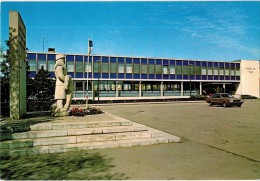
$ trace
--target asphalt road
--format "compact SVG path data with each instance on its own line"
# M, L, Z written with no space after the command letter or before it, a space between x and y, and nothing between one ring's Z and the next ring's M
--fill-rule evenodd
M102 110L144 125L178 136L182 138L182 143L159 144L159 145L124 148L97 150L113 160L114 167L112 172L123 173L131 180L142 179L150 180L153 179L159 180L176 179L180 180L191 179L226 179L230 180L243 179L260 179L260 100L245 102L241 108L236 108L210 107L204 102L190 102L180 103L176 102L168 103L151 103L129 104L117 104L103 105L99 106Z

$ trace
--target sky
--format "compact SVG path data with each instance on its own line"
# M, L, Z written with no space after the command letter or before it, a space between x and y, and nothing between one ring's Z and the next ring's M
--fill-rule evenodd
M48 48L55 48L57 53L87 54L88 38L93 41L93 49L92 54L116 56L151 57L201 60L224 61L230 61L243 59L250 60L260 60L260 1L217 1L213 2L209 1L202 1L198 2L192 1L153 1L149 2L145 1L124 2L120 1L102 2L98 1L62 2L11 2L5 1L1 3L1 45L8 39L8 12L11 10L19 11L26 26L27 35L27 48L33 52L47 52Z

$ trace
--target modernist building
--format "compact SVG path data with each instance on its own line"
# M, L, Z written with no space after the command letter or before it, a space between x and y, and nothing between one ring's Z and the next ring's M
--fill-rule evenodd
M174 97L188 97L191 95L197 95L208 94L216 92L229 92L235 94L243 94L252 95L258 97L260 93L259 88L259 61L255 61L243 60L231 62L215 61L203 61L175 59L136 57L94 55L66 54L65 59L68 73L74 80L74 100L85 100L87 96L90 99L108 100L117 99L164 98ZM33 77L42 66L54 77L54 68L56 56L55 52L50 52L46 53L40 52L27 52L27 58L31 67L31 74Z

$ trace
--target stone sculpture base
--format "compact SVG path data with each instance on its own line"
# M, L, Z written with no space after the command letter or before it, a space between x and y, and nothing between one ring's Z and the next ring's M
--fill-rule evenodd
M50 111L51 109L51 115L54 117L60 117L69 116L69 115L68 111L64 109L65 110L61 110L57 108L57 104L55 102L51 107Z

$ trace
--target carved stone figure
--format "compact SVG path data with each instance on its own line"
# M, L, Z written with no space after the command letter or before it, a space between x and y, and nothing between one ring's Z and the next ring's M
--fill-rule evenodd
M56 57L56 63L54 69L55 76L56 78L55 97L56 102L53 106L52 104L51 111L53 116L67 116L68 114L68 110L70 106L72 98L73 88L73 81L71 77L72 76L67 75L67 72L65 62L65 56L62 54L58 54Z

